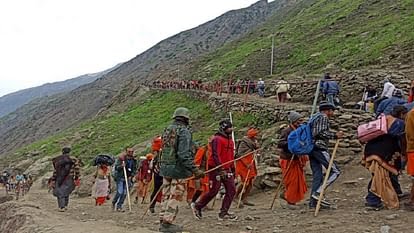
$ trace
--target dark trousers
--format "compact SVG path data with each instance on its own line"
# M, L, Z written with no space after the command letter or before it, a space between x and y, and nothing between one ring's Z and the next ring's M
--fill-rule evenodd
M151 200L152 200L156 197L155 196L161 187L163 183L163 177L158 174L159 173L154 173L154 187L153 191L151 195ZM156 201L152 202L150 208L154 208L156 204Z
M230 207L236 192L235 182L234 177L234 175L230 176L220 177L219 181L216 176L220 176L219 175L218 171L212 171L209 175L209 179L212 184L210 188L209 192L202 196L199 202L197 202L195 207L200 210L204 208L217 194L220 190L221 184L223 184L225 189L226 193L223 200L222 205L220 212L220 213L224 214L228 213L228 211Z
M328 168L329 164L330 157L329 153L325 150L320 150L316 148L310 153L309 158L313 177L312 182L312 186L311 195L320 193L322 189L323 180L324 176L323 175L322 166L326 169ZM335 162L334 162L331 169L327 183L326 188L332 184L339 176L340 175L340 171ZM312 205L315 200L311 197L310 205Z
M372 182L372 177L368 185L368 193L365 199L366 199L367 204L371 206L376 206L382 203L381 198L377 196L373 193L370 191ZM404 192L402 192L400 184L399 185L398 175L396 175L389 173L391 182L394 189L397 194L401 194Z
M400 176L396 175L390 173L390 179L393 187L397 194L401 194L403 193L399 182L399 177Z
M60 208L64 208L68 206L69 200L69 196L66 196L62 197L57 197L58 207Z

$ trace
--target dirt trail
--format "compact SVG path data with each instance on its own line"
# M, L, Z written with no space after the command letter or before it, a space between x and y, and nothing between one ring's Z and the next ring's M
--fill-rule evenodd
M216 221L217 213L221 202L215 202L215 210L204 212L204 218L200 221L194 220L190 211L183 202L178 216L177 223L184 225L186 231L200 233L221 232L225 233L256 232L338 232L380 232L381 226L389 226L392 232L414 232L414 224L410 220L414 214L403 210L384 210L377 212L366 211L364 207L364 198L369 175L365 169L354 163L342 168L342 174L333 187L327 190L327 197L337 203L338 210L322 210L318 217L313 217L313 210L309 210L306 206L306 200L301 204L298 210L283 209L284 202L276 202L277 208L272 212L269 208L273 195L273 191L255 193L250 199L257 206L241 209L231 208L240 218L234 222L227 221L223 222ZM94 206L92 198L71 198L68 211L63 213L57 212L56 201L54 197L45 190L40 189L37 183L27 196L17 202L7 202L0 205L1 208L8 204L19 210L15 215L23 214L30 216L24 225L18 232L49 232L70 233L79 232L105 232L109 233L128 232L137 232L144 233L158 230L158 216L146 216L143 220L139 219L147 205L133 205L133 211L124 213L112 212L108 203L100 207ZM403 189L408 191L409 180L406 176L402 176L401 181Z

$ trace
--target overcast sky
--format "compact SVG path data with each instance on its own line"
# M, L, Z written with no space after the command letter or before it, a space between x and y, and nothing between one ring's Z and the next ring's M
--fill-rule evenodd
M249 6L259 0L89 0L1 0L0 8L0 96L14 91L47 83L73 78L84 74L98 72L130 59L164 39L180 32L194 27L213 19L230 10L242 8Z

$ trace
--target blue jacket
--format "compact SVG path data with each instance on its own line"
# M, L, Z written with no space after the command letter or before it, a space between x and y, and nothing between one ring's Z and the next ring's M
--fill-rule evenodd
M411 111L414 107L414 102L410 102L412 103L408 103L404 104L404 108L405 107L409 110L407 111Z
M399 98L395 97L391 97L391 98L384 100L380 103L376 111L376 115L378 116L382 113L386 115L390 115L394 107L398 105L403 105L407 103L406 100Z
M326 95L327 94L339 94L340 89L338 83L336 81L332 80L324 80L322 86L322 93Z

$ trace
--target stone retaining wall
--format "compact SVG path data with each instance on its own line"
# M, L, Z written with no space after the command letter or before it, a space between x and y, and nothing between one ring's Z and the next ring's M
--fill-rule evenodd
M211 107L221 113L225 108L232 112L239 112L243 110L252 114L258 118L264 120L270 124L268 129L261 132L262 138L261 142L264 150L259 161L259 175L256 184L262 187L272 187L277 185L281 179L280 175L281 171L279 167L279 157L277 153L276 145L279 137L280 126L287 124L287 112L294 110L301 113L307 118L311 112L311 106L307 105L291 103L292 104L277 104L273 99L250 99L244 105L244 101L239 97L232 96L228 98L227 96L217 96L213 94L198 92L190 92L194 97L203 99L208 102ZM343 109L336 111L334 118L330 121L332 130L335 131L342 130L345 134L345 138L340 141L339 147L336 156L336 162L340 165L346 164L355 159L357 162L361 157L362 147L357 138L356 132L358 125L372 120L372 115L358 110ZM331 150L334 147L335 141L330 142Z

